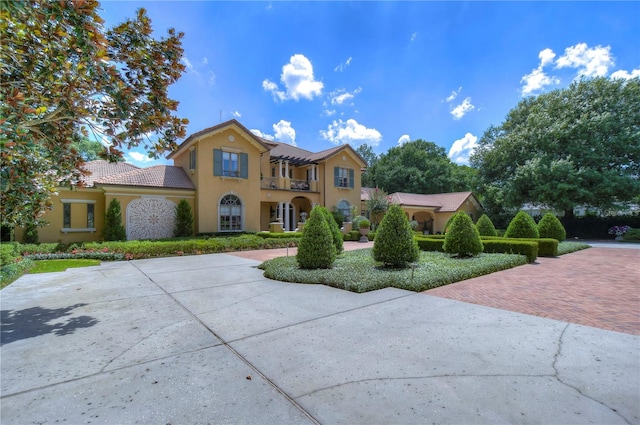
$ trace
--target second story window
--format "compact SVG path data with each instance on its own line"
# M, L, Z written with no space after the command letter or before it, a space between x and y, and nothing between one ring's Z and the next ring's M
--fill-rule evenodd
M226 152L222 152L222 175L232 177L239 177L239 157L238 153Z
M189 169L194 170L196 169L196 150L194 149L189 152Z
M214 152L214 176L241 178L245 179L248 178L248 154L235 152L226 151L215 149Z
M344 188L354 188L354 170L340 167L334 167L334 186Z

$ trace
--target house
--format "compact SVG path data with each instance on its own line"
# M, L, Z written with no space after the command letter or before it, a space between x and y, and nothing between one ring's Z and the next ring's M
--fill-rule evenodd
M194 212L194 232L199 233L232 232L269 230L294 231L316 205L339 209L347 216L351 216L351 206L360 204L361 169L367 164L350 145L342 145L318 152L312 152L287 144L266 140L255 135L236 120L230 120L190 135L168 158L175 164L140 168L130 164L99 161L88 162L84 167L92 173L84 180L84 187L60 188L53 202L54 206L44 217L50 224L38 229L39 242L101 241L106 209L113 198L120 201L127 239L154 239L172 237L175 221L175 207L183 198L189 202ZM22 232L17 228L16 239L21 240Z
M421 194L397 192L387 196L389 202L400 205L410 221L414 220L418 222L418 230L426 231L430 233L443 233L446 223L453 214L460 211L465 211L475 223L482 213L482 206L478 200L472 192L462 192L435 194ZM361 207L362 211L366 211L366 203L371 197L376 188L361 188Z

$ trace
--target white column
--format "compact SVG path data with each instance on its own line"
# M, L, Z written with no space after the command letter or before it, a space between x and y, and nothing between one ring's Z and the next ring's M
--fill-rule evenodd
M285 164L286 169L285 172L285 176L283 177L289 177L289 161L286 161Z
M278 175L281 177L285 177L282 174L282 160L279 160L278 163L279 164L278 167L279 171L278 169Z
M277 212L277 217L278 221L282 220L283 218L283 203L281 202L278 203Z
M285 230L290 230L289 228L290 218L290 203L286 202L288 203L284 203L284 226L283 226Z

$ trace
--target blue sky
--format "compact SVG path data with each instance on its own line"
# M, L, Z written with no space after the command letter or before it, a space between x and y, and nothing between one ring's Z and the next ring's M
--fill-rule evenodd
M581 76L640 77L640 2L276 2L152 1L106 2L101 3L101 15L109 27L123 21L141 7L146 8L158 37L171 27L186 34L183 40L185 73L170 89L170 96L180 102L178 115L190 119L187 135L234 117L257 134L312 151L320 151L342 143L369 144L378 155L407 140L425 139L443 147L455 162L465 164L474 144L489 126L501 124L508 112L524 97L563 87ZM127 152L127 160L139 166L172 162L164 160L150 161L141 147Z

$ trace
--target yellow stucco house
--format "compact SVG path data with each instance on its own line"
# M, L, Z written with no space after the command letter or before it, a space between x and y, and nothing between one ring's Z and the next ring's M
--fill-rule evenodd
M418 230L425 231L431 234L438 233L444 233L444 228L447 222L452 215L460 211L465 211L475 223L482 213L482 206L478 200L472 192L462 192L435 194L421 194L396 192L387 196L389 202L400 205L410 221L414 220L418 222ZM361 190L361 209L363 213L367 211L366 203L371 197L373 192L377 189L364 187Z
M168 158L173 160L174 166L163 165L141 168L125 163L89 162L84 166L92 174L85 179L85 188L60 188L52 209L44 217L50 224L38 229L39 242L101 241L106 209L113 198L120 201L127 239L154 239L172 237L175 221L175 207L183 198L191 204L194 213L195 233L203 233L278 230L288 231L295 230L315 205L338 208L350 217L352 205L360 206L361 182L361 170L367 164L350 145L342 145L319 152L312 152L287 144L266 140L255 135L236 120L231 120L190 135ZM16 240L22 240L22 230L16 229Z

